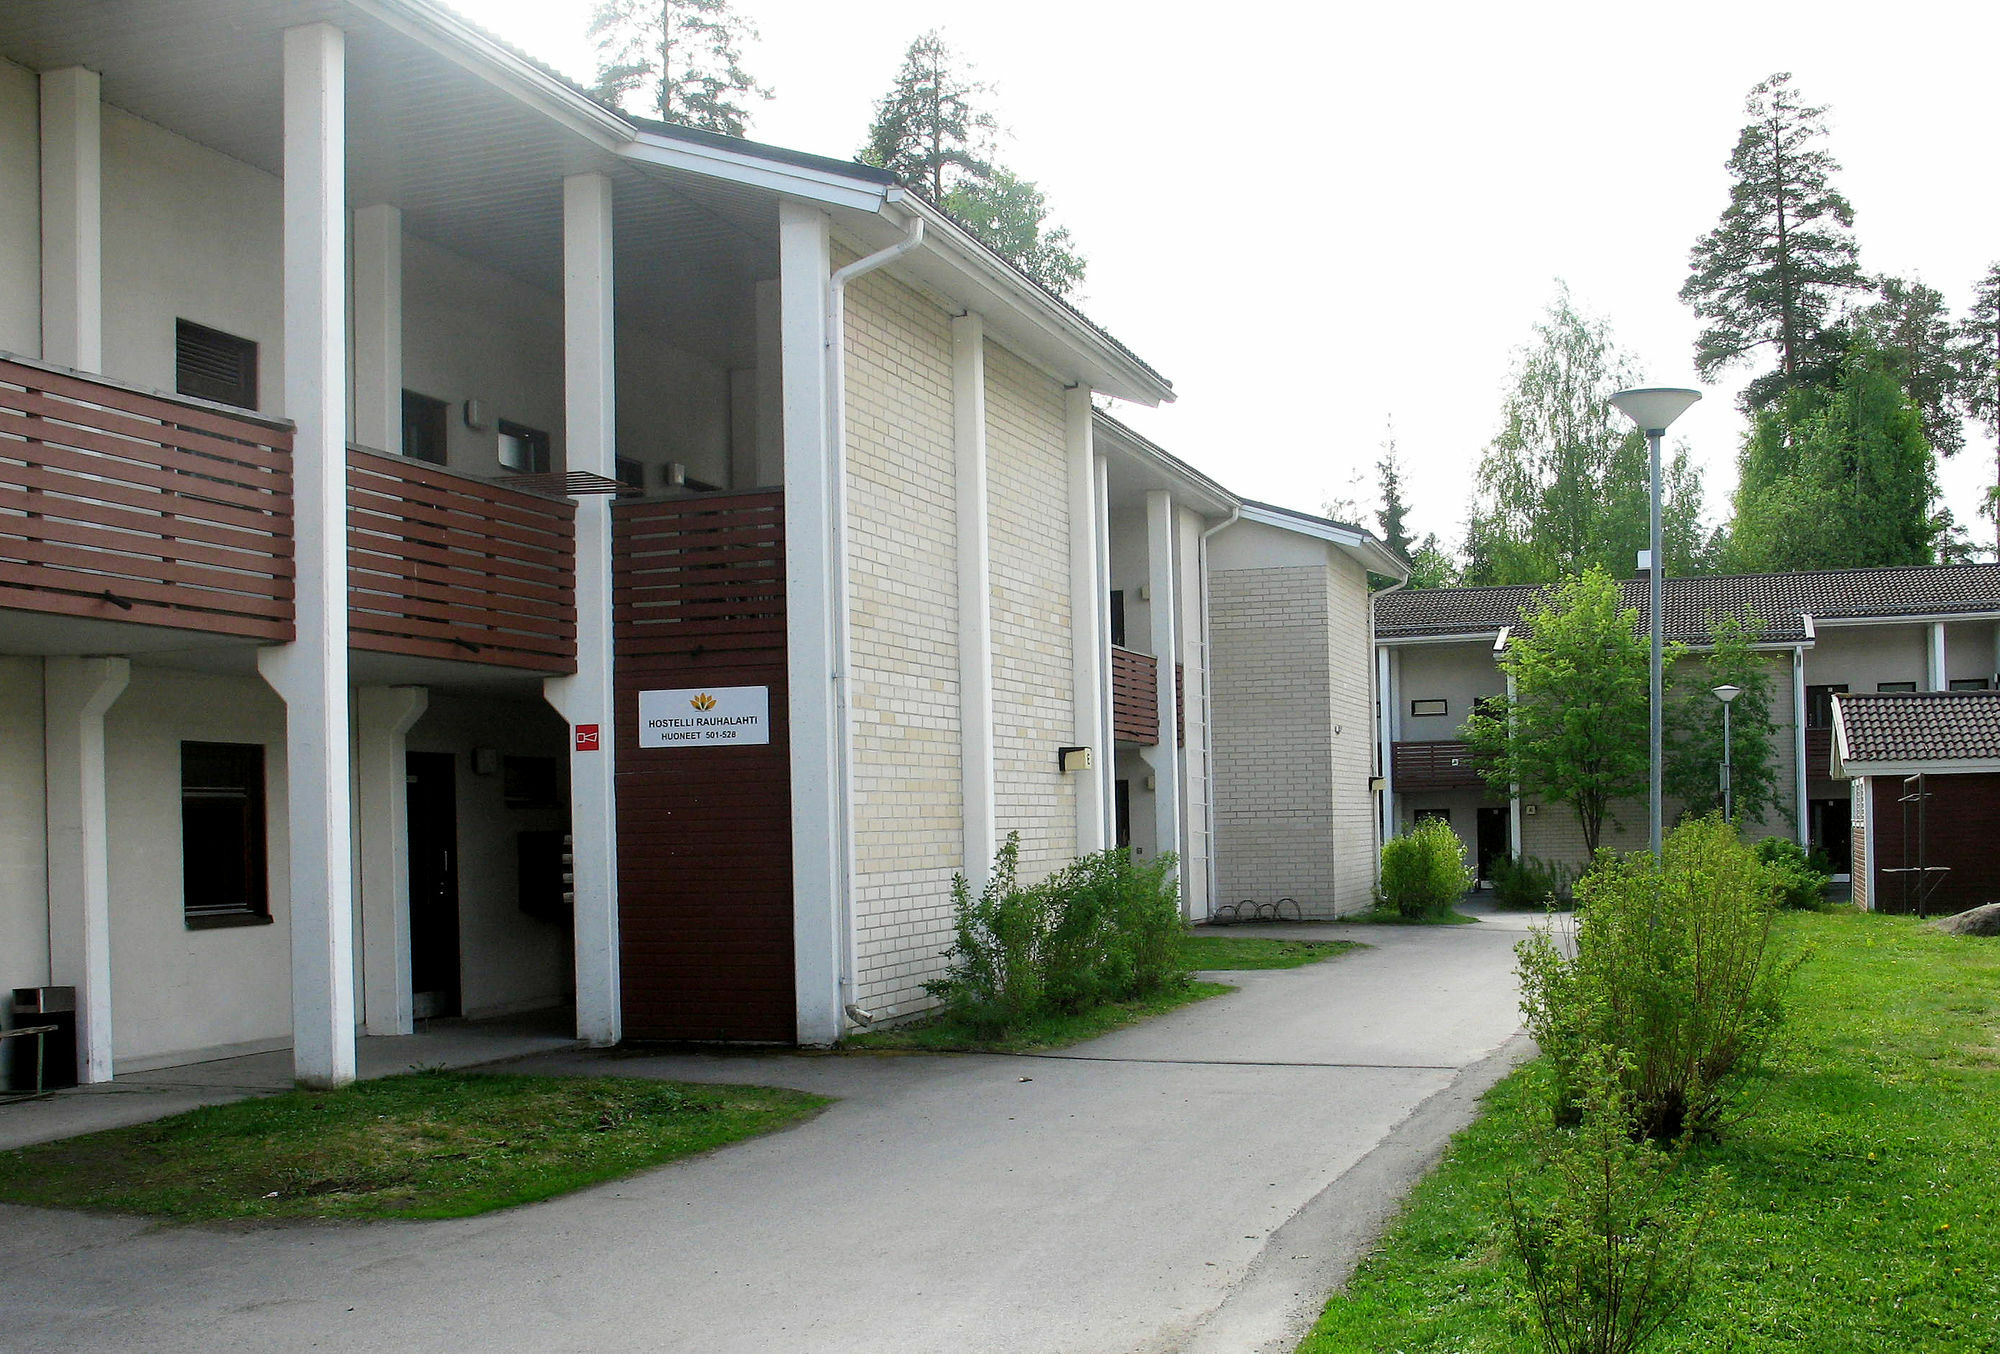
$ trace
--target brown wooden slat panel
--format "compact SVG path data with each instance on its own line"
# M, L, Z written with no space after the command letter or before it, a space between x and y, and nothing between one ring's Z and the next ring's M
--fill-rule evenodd
M481 589L470 585L463 575L430 570L410 571L393 567L393 563L378 555L350 552L350 587L354 592L393 597L409 597L421 592L424 601L470 609L482 615L491 612L503 617L518 617L525 624L549 623L561 627L574 628L574 608L572 599L540 599ZM418 614L438 614L421 610Z
M40 522L69 522L95 525L138 536L157 536L166 540L205 542L264 557L273 573L291 574L293 550L289 520L266 516L262 520L272 525L268 530L249 531L149 510L141 510L0 486L0 525L16 514L25 514ZM10 529L7 534L20 535L24 532ZM283 534L273 534L282 525Z
M23 444L54 445L211 477L279 492L292 492L289 455L196 434L164 424L122 418L109 428L100 420L77 419L74 409L40 396L24 393L0 408L0 436L23 439ZM10 444L0 439L0 449Z
M1157 661L1153 656L1114 646L1112 650L1112 704L1114 737L1146 745L1157 744L1159 735Z
M762 492L659 503L620 503L613 507L621 937L626 1031L633 1038L792 1041L796 1036L793 960L789 772L781 495ZM637 744L637 698L641 689L758 685L769 687L773 742L767 747L640 749Z
M120 590L120 579L144 584L162 583L227 594L241 594L246 604L276 606L293 595L291 580L276 580L252 567L221 569L123 553L125 547L113 550L31 539L0 541L5 555L14 560L46 565L67 575L106 580L101 585ZM259 610L256 614L282 614L282 610L275 612Z
M44 469L70 472L92 483L114 478L118 482L152 488L177 498L184 496L195 502L228 504L246 510L269 511L273 491L237 483L234 478L205 469L186 471L140 464L126 456L107 457L45 441L0 444L0 454L12 454L14 447ZM9 421L0 415L0 428Z
M545 558L538 560L500 559L484 555L473 560L464 554L408 538L364 530L350 524L347 537L351 560L359 555L373 561L386 557L408 562L411 567L406 576L414 579L435 578L464 570L470 563L484 565L483 574L498 589L517 595L564 601L573 599L573 571L558 569ZM562 555L574 558L567 549Z
M213 411L176 400L105 385L79 375L70 375L0 360L0 381L98 406L154 418L287 452L292 449L292 431L274 421ZM7 397L0 393L0 403L7 403Z
M253 571L265 575L288 579L294 574L290 554L274 555L265 550L240 550L200 544L164 534L107 528L88 522L78 522L46 514L20 518L0 510L0 537L65 543L99 550L120 552L163 561L212 566L221 569Z
M23 466L0 461L0 484L92 502L112 504L269 534L275 539L290 540L292 507L289 496L272 494L263 511L252 511L199 496L200 482L184 478L177 481L174 493L122 483L91 474L77 474L34 466Z
M296 638L295 624L290 614L281 620L215 612L201 612L181 606L162 606L138 600L127 610L94 593L81 594L56 591L37 585L0 587L0 610L17 610L197 630L275 642L290 642Z
M1396 742L1392 748L1393 784L1396 792L1464 788L1486 788L1487 782L1480 773L1469 746L1461 741L1436 741L1432 742Z
M384 485L363 490L350 483L347 498L352 523L396 537L424 540L432 544L482 553L509 553L556 549L572 537L559 520L527 524L484 516L476 499L434 505L421 500L397 496ZM510 551L495 551L494 540L507 541ZM420 486L412 486L417 492L431 492Z
M1826 779L1832 776L1831 764L1833 733L1831 728L1810 728L1805 729L1806 757L1807 776L1817 779Z
M545 497L409 459L350 446L347 457L350 487L357 477L375 477L388 483L415 485L433 492L409 497L434 503L474 501L485 505L493 514L531 527L551 517L573 521L573 506L568 500Z

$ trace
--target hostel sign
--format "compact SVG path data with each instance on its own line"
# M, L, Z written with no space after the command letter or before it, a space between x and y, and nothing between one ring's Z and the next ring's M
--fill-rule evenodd
M638 696L639 745L642 749L729 745L769 745L770 739L768 686L720 687L641 691Z

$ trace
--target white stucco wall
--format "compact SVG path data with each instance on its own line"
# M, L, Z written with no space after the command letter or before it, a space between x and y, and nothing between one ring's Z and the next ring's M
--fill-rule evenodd
M1925 688L1930 626L1921 623L1890 625L1839 626L1821 621L1814 646L1806 652L1806 681L1808 685L1845 684L1850 691L1873 692L1882 682L1915 681L1918 691Z
M1462 729L1477 699L1504 693L1505 682L1496 665L1490 640L1465 643L1401 645L1396 647L1398 679L1397 710L1399 742L1462 741ZM1448 703L1445 716L1412 716L1412 701L1443 698Z
M34 357L40 356L39 89L35 74L17 65L0 59L0 349Z
M290 1031L289 909L283 702L259 679L187 673L134 665L128 688L106 715L114 1065L118 1072L188 1060L188 1055L288 1044ZM180 745L183 740L265 745L267 868L271 924L213 930L187 930L183 915Z
M49 982L48 917L47 906L42 662L34 657L0 657L0 888L0 990Z

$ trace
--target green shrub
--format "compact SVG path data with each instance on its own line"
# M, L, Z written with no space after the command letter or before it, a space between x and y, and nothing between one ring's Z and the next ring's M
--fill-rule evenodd
M1541 910L1551 907L1566 908L1571 905L1576 872L1566 864L1527 857L1517 861L1511 856L1496 859L1491 868L1495 906L1513 910Z
M1636 1131L1622 1088L1629 1061L1603 1048L1583 1069L1578 1121L1574 1130L1544 1129L1540 1134L1541 1173L1535 1179L1516 1174L1506 1182L1503 1197L1507 1243L1525 1271L1527 1292L1546 1349L1553 1354L1630 1354L1686 1302L1692 1287L1701 1232L1713 1213L1722 1182L1717 1171L1698 1178L1692 1191L1679 1188L1675 1179L1676 1152L1648 1142Z
M998 851L992 872L976 897L963 874L953 878L954 942L946 975L925 985L951 1015L971 1023L984 1036L995 1035L1042 1015L1075 1013L1103 1003L1133 999L1186 983L1190 975L1178 942L1183 930L1171 855L1162 854L1146 864L1135 863L1126 850L1109 850L1076 859L1035 885L1018 884L1018 833L1014 833Z
M1814 859L1825 860L1824 854L1816 850L1810 854L1796 842L1786 838L1768 837L1756 842L1755 853L1779 889L1779 902L1782 907L1800 910L1816 910L1824 904L1826 890L1831 881L1831 872L1822 868Z
M1391 908L1407 919L1444 915L1477 881L1465 863L1463 846L1449 824L1439 819L1429 819L1417 825L1412 831L1383 844L1378 905Z
M1779 888L1771 874L1719 816L1685 822L1667 838L1660 867L1647 852L1596 864L1577 885L1577 910L1570 944L1560 948L1549 930L1539 929L1517 947L1527 1026L1549 1063L1557 1115L1573 1121L1580 1109L1586 1069L1608 1049L1621 1057L1628 1108L1638 1132L1656 1142L1715 1132L1733 1102L1733 1076L1756 1066L1769 1050L1782 1017L1781 990L1790 970L1770 953L1769 930Z

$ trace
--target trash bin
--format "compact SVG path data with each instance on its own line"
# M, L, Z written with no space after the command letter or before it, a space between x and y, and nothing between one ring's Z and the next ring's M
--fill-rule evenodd
M42 1086L47 1090L77 1085L76 1030L76 991L72 986L14 988L9 1027L32 1025L56 1025L56 1031L40 1037L43 1045ZM8 1067L7 1088L12 1091L34 1091L36 1071L36 1037L27 1037L0 1042L7 1051Z

